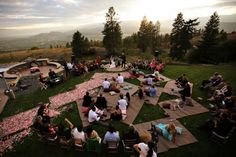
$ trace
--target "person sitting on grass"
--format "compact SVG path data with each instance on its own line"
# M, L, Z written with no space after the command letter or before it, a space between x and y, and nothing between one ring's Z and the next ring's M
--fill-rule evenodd
M160 72L162 72L164 68L164 63L160 62L157 66L156 64L156 70Z
M200 129L206 130L206 132L208 133L209 137L212 133L214 131L221 136L226 137L232 128L233 127L233 123L231 122L229 117L229 113L220 111L219 112L215 114L213 118L209 119L203 124L198 127Z
M62 121L58 126L57 124L57 128L56 133L60 143L63 144L68 144L68 143L72 136L71 135L71 128L66 126Z
M37 112L37 116L41 116L43 124L44 123L48 123L49 125L51 121L51 117L49 115L49 107L48 109L49 105L50 104L44 104L40 102L40 103L37 104L40 105L40 106Z
M37 130L43 135L47 135L45 136L56 138L56 129L52 126L50 125L52 124L47 123L43 123L42 117L41 116L37 116L33 124L33 127Z
M215 90L212 96L213 97L211 97L208 99L207 100L212 102L217 101L223 101L221 100L225 98L223 97L228 97L232 96L232 88L228 82L227 84L220 89L219 90Z
M217 72L215 72L214 75L207 80L203 80L201 84L201 88L204 89L211 87L214 87L221 83L221 82L223 79L221 75Z
M108 129L104 137L103 142L105 144L109 141L113 141L118 143L120 140L119 132L115 130L114 126L110 124L108 127Z

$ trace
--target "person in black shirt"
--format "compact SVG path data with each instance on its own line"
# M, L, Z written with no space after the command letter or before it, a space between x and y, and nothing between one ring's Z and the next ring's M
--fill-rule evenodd
M107 101L105 97L104 98L101 92L98 98L97 96L96 105L96 107L101 110L105 109L106 107L107 109Z
M91 103L92 103L92 99L90 95L89 96L89 92L86 92L86 94L83 98L83 101L82 106L85 107L90 107Z
M48 74L50 79L55 79L57 76L55 72L51 69L49 69L49 73Z
M125 68L126 61L126 57L124 53L122 53L121 60L122 58L122 62L121 67Z

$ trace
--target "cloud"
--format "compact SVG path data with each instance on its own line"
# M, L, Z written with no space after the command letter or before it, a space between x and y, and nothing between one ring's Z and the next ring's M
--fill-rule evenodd
M208 12L214 10L219 10L219 13L231 14L235 10L236 4L236 0L200 0L196 1L184 0L178 0L178 2L174 0L146 0L148 1L140 0L0 0L0 28L13 28L18 29L36 28L36 25L43 28L50 27L54 25L57 27L74 27L91 23L103 23L105 20L105 14L110 6L114 6L120 20L129 20L133 18L137 19L142 18L144 13L149 12L150 16L155 14L155 18L160 18L159 15L165 18L171 18L176 15L177 11L181 10L185 13L184 16L208 16ZM144 10L142 5L137 7L138 4L142 4L147 6ZM150 6L153 9L149 9ZM171 10L177 10L175 12Z

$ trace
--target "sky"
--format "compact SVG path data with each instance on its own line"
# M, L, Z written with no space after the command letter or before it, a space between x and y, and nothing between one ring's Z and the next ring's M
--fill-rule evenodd
M186 18L193 18L213 15L213 11L217 11L219 15L229 15L236 14L236 0L0 0L0 29L15 30L20 30L49 29L69 29L77 27L85 27L90 24L97 23L105 23L105 14L112 5L117 13L117 16L120 21L141 20L145 15L149 20L158 21L174 19L179 12L182 12Z

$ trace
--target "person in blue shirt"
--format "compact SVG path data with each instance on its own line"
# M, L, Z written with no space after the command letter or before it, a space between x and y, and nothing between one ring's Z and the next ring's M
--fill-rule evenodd
M157 90L153 84L149 89L149 96L151 97L155 97L157 94Z
M153 84L152 86L147 89L144 90L147 96L153 97L157 96L157 90Z
M119 142L120 140L119 132L115 130L114 126L113 125L109 125L108 127L108 131L106 133L104 137L103 142L105 145L107 142L108 141L114 141Z

